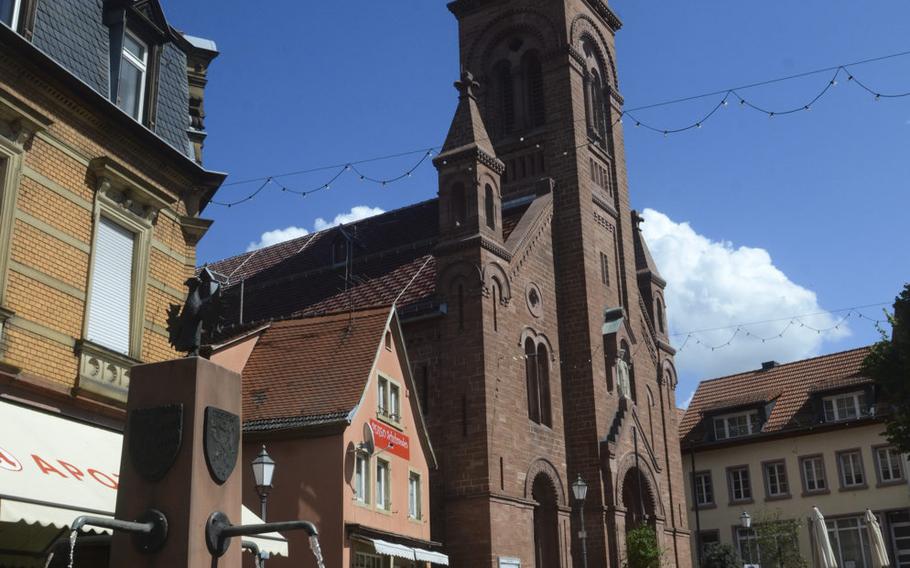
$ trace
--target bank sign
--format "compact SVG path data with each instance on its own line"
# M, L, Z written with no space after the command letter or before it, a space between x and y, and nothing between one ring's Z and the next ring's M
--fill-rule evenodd
M373 433L376 452L384 451L400 457L406 460L410 459L409 437L396 429L375 419L371 419L370 423Z

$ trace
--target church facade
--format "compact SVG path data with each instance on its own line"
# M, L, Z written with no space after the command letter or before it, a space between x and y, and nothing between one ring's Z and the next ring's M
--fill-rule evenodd
M454 566L582 567L581 523L570 485L580 476L589 487L584 505L587 566L623 566L627 530L646 524L654 527L667 566L689 567L691 560L675 401L676 378L663 298L664 285L638 227L641 220L631 209L626 175L614 38L621 23L602 0L457 0L448 6L458 20L462 77L457 83L459 102L442 152L433 159L439 175L438 198L210 264L224 283L236 332L263 320L394 304L400 316L420 401L440 466L431 475L432 538L443 542Z

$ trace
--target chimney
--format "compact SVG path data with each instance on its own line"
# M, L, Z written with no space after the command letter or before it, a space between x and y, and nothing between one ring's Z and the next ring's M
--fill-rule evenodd
M781 364L777 362L772 360L773 361L767 361L762 363L761 371L767 371L775 368L779 366Z

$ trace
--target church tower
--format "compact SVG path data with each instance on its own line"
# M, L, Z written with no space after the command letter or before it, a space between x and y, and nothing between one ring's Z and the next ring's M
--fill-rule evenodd
M622 107L615 57L615 35L622 24L603 0L455 0L448 7L459 21L460 65L467 72L459 83L460 103L442 155L433 160L440 172L439 288L451 307L458 305L461 329L451 329L453 345L482 326L482 341L471 350L481 366L469 383L450 375L445 381L462 410L449 417L479 416L476 435L484 441L476 452L468 451L447 431L441 444L446 473L434 497L445 510L444 539L461 565L507 566L516 557L523 566L582 567L579 518L572 508L571 485L580 475L589 487L584 509L588 566L622 566L627 530L645 525L654 529L669 566L690 567L689 536L677 430L673 350L668 341L662 280L637 226L640 220L630 207L621 121ZM456 297L445 275L454 271L450 243L476 237L479 244ZM451 461L457 457L473 468L469 481ZM486 190L484 174L491 180L492 197ZM464 539L474 541L471 547L459 549Z

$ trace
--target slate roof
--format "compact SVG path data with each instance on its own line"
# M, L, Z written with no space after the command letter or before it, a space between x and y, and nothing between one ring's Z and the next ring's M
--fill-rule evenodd
M679 435L683 444L703 441L705 432L703 417L707 414L751 403L757 404L775 402L763 428L764 433L804 429L816 424L816 416L812 406L812 394L821 390L868 384L869 379L861 375L862 364L869 351L868 346L776 366L766 370L759 370L722 377L701 382L679 426Z
M402 317L434 309L439 302L436 292L436 262L433 252L438 240L438 201L432 199L340 227L336 227L206 265L224 284L232 320L238 323L241 290L243 295L243 321L245 325L290 316L313 315L347 309L361 309L390 305L398 299L396 306ZM344 237L342 231L354 238L354 251L350 277L346 287L344 263L334 263L332 252L334 242ZM509 235L528 206L508 208L503 214L503 228Z
M267 430L346 421L349 414L359 403L365 388L392 309L387 307L275 322L264 330L243 371L242 398L245 430Z

